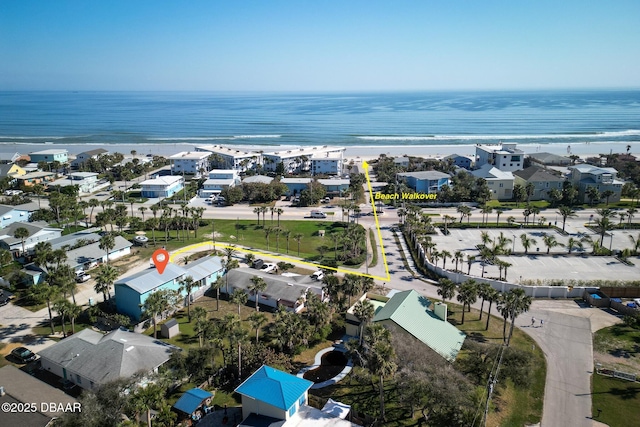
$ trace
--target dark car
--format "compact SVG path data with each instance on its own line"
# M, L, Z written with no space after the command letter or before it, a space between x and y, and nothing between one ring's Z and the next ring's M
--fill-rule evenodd
M252 267L255 269L261 269L264 262L262 259L257 259L253 261Z
M22 363L28 363L35 360L37 357L35 353L25 347L18 347L11 351L11 355Z
M1 290L0 291L0 306L3 306L7 304L13 297L13 295L7 291Z

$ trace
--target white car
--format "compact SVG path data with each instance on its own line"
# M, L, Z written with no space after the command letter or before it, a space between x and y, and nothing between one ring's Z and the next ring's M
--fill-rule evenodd
M324 277L324 272L321 270L315 272L310 276L314 279L318 281L322 280Z
M272 273L276 271L277 271L277 265L272 263L267 263L263 264L260 270L261 271L267 273Z
M76 276L76 282L81 283L85 282L91 279L91 275L85 274L81 275Z

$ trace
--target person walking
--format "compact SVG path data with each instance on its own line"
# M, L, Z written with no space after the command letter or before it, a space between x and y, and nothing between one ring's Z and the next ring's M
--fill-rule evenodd
M531 322L531 327L534 327L536 321L535 317L532 317Z
M543 327L544 323L543 319L540 319L540 327Z

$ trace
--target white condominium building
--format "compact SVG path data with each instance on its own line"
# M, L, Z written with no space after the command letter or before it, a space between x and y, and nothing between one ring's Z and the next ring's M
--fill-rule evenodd
M524 152L516 148L516 143L503 143L499 145L476 145L476 163L475 167L479 168L486 164L488 164L502 171L507 171L511 172L523 169L524 156Z
M199 176L203 170L205 173L209 168L209 153L203 152L181 152L169 157L171 164L171 170L173 175L177 175L186 174Z
M312 170L313 159L322 160L327 160L326 166L327 170L332 163L336 168L336 164L342 165L344 153L346 149L344 147L322 146L316 147L304 147L288 150L265 153L262 154L263 162L263 168L267 171L275 171L279 163L283 163L286 174L297 172L306 172ZM317 164L322 166L322 163Z
M205 152L209 155L212 155L212 161L215 168L234 169L240 172L255 168L256 165L260 163L261 157L260 153L227 147L219 145L208 145L196 147L196 151L201 152Z

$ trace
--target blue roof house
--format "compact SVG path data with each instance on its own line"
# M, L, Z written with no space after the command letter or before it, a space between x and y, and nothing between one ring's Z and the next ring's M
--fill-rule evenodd
M203 404L208 405L211 403L212 393L198 388L194 388L185 392L173 406L177 410L186 414L190 417L194 416L197 411L201 408Z
M242 403L243 419L247 418L252 414L284 420L288 420L295 415L308 400L308 391L313 384L312 382L295 376L265 365L263 365L238 387L234 390L242 396Z
M196 285L192 290L191 295L192 301L203 295L204 293L217 278L223 274L223 270L220 258L216 257L204 257L183 267L170 263L166 267L163 274L159 274L156 268L152 268L127 277L120 278L114 285L117 311L138 320L142 317L142 306L150 294L159 290L177 290L181 287L180 280L188 276L192 277ZM181 294L186 297L187 293L183 288Z
M422 171L416 172L401 173L397 174L398 180L404 180L407 186L419 193L430 194L439 192L443 185L450 185L450 180L449 182L450 175L439 171Z

